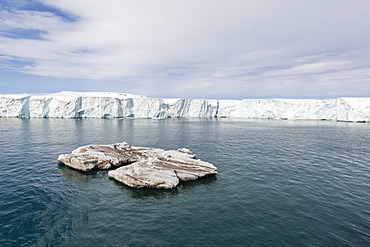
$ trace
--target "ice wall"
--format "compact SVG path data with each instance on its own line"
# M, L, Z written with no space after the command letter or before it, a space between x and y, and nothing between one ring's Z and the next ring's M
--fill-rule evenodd
M336 120L336 114L337 100L335 99L322 100L306 99L253 99L245 99L243 100L220 100L219 102L220 106L218 115L221 117L240 117L262 119L289 119L302 120L306 119L313 120Z
M195 117L233 117L263 119L321 120L343 121L370 122L370 98L343 98L319 100L315 99L260 99L226 100L186 99L173 99L151 98L137 95L114 93L93 93L62 92L53 94L36 94L32 95L22 94L0 94L0 117L50 118L120 118L124 117L139 118Z

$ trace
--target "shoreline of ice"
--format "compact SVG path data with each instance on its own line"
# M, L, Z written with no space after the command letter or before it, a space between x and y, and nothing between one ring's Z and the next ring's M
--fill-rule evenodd
M173 98L150 98L143 96L124 93L102 92L63 92L48 94L0 94L0 117L9 118L195 118L214 117L262 119L303 120L320 120L354 122L370 122L370 98L359 98L343 97L332 99L254 99L232 100L189 99Z

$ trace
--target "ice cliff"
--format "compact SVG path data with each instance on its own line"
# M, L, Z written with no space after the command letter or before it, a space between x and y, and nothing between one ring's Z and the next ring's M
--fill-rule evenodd
M318 99L259 99L225 100L190 99L175 99L149 98L137 95L118 93L98 93L62 92L51 94L0 94L0 117L43 118L120 118L124 117L141 118L196 117L233 117L263 119L321 120L364 122L370 122L370 98L356 98Z

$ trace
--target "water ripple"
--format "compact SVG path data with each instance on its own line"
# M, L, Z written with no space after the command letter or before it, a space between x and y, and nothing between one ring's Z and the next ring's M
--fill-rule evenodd
M66 119L0 119L0 191L1 215L0 236L0 246L370 246L370 160L369 151L370 125L323 122L288 121L245 121L228 119L218 120L171 119L160 121L145 120L89 119L78 120ZM197 153L197 157L215 164L219 170L219 175L188 183L184 183L174 190L138 190L130 188L108 178L106 171L79 172L56 162L56 157L61 153L69 152L79 146L90 144L106 144L125 141L133 145L159 147L168 149L186 147Z

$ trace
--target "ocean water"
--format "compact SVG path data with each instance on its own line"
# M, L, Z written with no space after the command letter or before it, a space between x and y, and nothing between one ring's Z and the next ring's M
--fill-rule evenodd
M0 119L0 246L370 246L370 124L305 121L245 120L237 119L167 119L163 120L141 119ZM166 149L189 148L201 159L218 166L218 175L182 184L174 190L132 189L109 178L106 171L79 172L56 162L59 153L69 153L79 146L91 144L109 144L123 141L135 146L157 147Z

